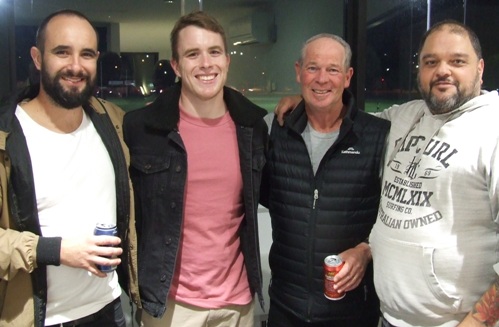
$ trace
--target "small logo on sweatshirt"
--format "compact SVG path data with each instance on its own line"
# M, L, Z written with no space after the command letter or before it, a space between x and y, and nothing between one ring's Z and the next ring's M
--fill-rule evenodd
M360 153L360 151L354 149L354 147L350 147L346 150L342 150L341 153L344 154L350 154L359 155Z

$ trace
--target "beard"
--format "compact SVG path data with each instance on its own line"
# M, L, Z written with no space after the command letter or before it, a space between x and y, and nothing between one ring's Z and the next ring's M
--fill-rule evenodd
M60 71L52 78L48 72L43 68L46 66L42 66L41 72L41 81L43 88L50 98L58 105L66 109L72 109L77 108L88 102L93 92L95 84L95 78L91 80L90 76L81 73L75 74L70 71L64 73ZM80 92L77 87L72 87L67 90L66 91L60 81L63 77L72 78L83 78L87 83Z
M456 93L446 98L439 98L434 94L431 91L433 87L437 82L446 81L448 78L440 78L434 81L430 82L429 89L428 91L424 90L421 84L421 82L418 75L418 87L421 95L430 110L433 114L442 114L450 112L458 108L475 97L480 93L480 75L477 73L471 86L468 88L460 89L460 82L454 81L453 83L456 89Z

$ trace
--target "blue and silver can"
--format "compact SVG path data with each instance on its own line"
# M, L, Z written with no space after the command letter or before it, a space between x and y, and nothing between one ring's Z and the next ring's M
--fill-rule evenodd
M94 231L94 235L98 235L96 236L102 235L117 236L117 229L116 225L112 224L108 224L98 223L95 228ZM116 266L107 266L97 265L97 268L101 271L106 273L110 273L116 269Z

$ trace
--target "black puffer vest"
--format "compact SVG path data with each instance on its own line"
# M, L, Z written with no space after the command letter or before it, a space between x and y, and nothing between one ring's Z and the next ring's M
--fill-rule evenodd
M271 131L269 152L265 178L266 190L262 189L262 203L268 206L272 219L273 241L269 256L272 279L269 292L272 302L289 311L304 321L311 322L357 317L361 314L376 314L380 305L374 290L372 262L368 267L363 280L357 288L347 293L343 300L333 301L326 299L323 293L323 261L326 256L340 253L357 245L367 239L377 216L380 191L380 170L386 137L391 123L355 109L352 95L345 90L343 100L348 109L342 123L337 141L327 152L321 162L315 177L304 140L301 135L308 122L303 102L287 118L283 129L274 122Z

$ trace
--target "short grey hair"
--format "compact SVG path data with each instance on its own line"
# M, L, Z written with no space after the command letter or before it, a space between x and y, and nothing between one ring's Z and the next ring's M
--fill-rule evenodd
M339 43L344 49L345 55L344 64L344 68L346 69L350 68L352 53L350 45L341 37L337 35L328 33L320 33L310 38L303 44L300 57L298 60L300 67L303 63L306 49L310 43L318 39L323 38L328 38L333 40Z

